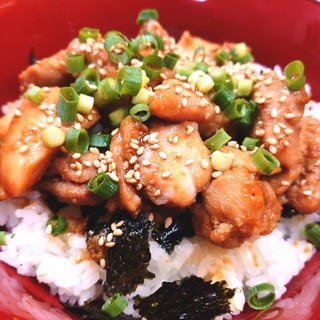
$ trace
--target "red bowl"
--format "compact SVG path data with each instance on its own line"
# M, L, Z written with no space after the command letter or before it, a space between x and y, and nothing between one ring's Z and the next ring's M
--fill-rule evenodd
M144 8L155 8L159 11L160 22L172 35L178 38L182 31L188 29L194 34L216 42L229 41L244 41L250 46L257 61L270 67L278 64L283 67L292 60L299 59L304 62L307 81L312 86L312 97L320 102L320 85L318 81L320 70L320 2L313 0L248 0L240 2L236 0L137 0L133 1L123 0L92 0L87 3L73 0L48 0L44 1L2 0L0 6L1 47L0 54L0 105L19 96L18 75L28 64L30 51L33 50L36 58L46 57L65 47L72 38L77 36L78 30L84 26L98 28L103 32L113 29L121 31L130 37L135 36L137 31L135 20L138 12ZM298 292L307 280L320 269L320 258L318 252L301 274L289 284L290 292ZM34 296L37 289L36 284L19 279ZM306 319L316 319L320 309L320 304L315 303L313 307L313 315L306 316ZM46 299L42 292L36 298ZM253 315L249 312L246 319L252 319ZM0 314L0 318L7 319L9 318Z

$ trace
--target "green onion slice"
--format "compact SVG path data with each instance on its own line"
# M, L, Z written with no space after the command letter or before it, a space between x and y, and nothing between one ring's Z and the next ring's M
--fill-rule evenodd
M72 128L72 127L67 130L65 138L65 142L64 145L68 152L73 154L74 153L78 153L82 154L86 152L87 152L89 145L89 135L85 128L78 129Z
M229 52L228 52L223 49L218 49L214 57L216 61L219 65L223 65L228 61L229 61L231 57L230 56Z
M67 229L68 226L67 223L66 219L62 216L58 215L55 215L51 218L49 218L46 224L46 226L47 226L51 225L52 229L52 235L57 236L64 233Z
M6 241L5 236L6 238L6 232L4 231L0 231L0 246L2 246L6 245Z
M145 71L147 75L150 79L154 79L158 77L161 73L163 68L163 63L164 65L163 59L159 56L155 54L147 56L143 59L143 63L142 67Z
M63 87L61 88L60 89L59 96L57 106L57 114L61 119L63 122L68 124L74 122L76 119L78 100L79 102L79 97L76 91L71 87Z
M259 146L261 143L260 139L257 138L245 137L243 141L242 140L242 144L247 150L251 151L255 149L255 147Z
M214 94L213 98L213 102L217 105L223 110L226 108L235 97L235 95L232 90L225 86L223 86Z
M88 181L87 189L102 199L105 200L109 198L117 192L118 188L118 183L112 180L109 176L109 175L103 172L100 172L90 179L89 183Z
M142 122L143 122L147 121L150 117L151 115L149 106L146 104L144 104L140 103L142 104L137 104L130 108L129 113L132 119Z
M111 134L91 134L89 138L89 146L91 147L95 147L102 151L104 151L108 150L110 145L111 139Z
M204 47L197 47L195 50L193 57L193 62L203 62L205 58L205 51Z
M92 96L86 95L81 93L80 95L79 93L79 98L77 107L77 111L84 114L88 114L92 111L94 104L94 99Z
M96 70L92 68L86 68L80 75L76 80L73 85L73 88L78 92L76 93L81 93L89 95L92 95L97 89L99 82L99 76Z
M147 56L150 55L157 55L157 54L159 50L159 45L158 40L154 35L150 34L144 34L139 37L131 41L130 46L131 50L139 57L137 58L142 58Z
M123 106L113 111L108 115L112 125L116 127L117 126L118 126L125 117L128 116L129 112L128 114L129 107L125 106Z
M249 96L253 88L253 80L251 79L238 79L237 84L237 96L244 97L245 97Z
M115 102L121 98L121 96L117 89L117 85L116 80L110 77L109 77L102 79L99 84L97 90L94 94L95 104L98 107L102 107L111 102Z
M271 306L273 303L275 299L275 289L273 285L269 283L262 283L257 285L256 285L249 288L247 292L247 302L250 307L256 310L260 310L265 309Z
M222 128L220 128L213 136L204 141L205 145L212 151L214 151L218 150L225 145L230 141L232 137L228 135L226 131Z
M144 9L139 12L136 22L137 24L141 24L146 21L149 20L158 20L159 17L158 12L156 9Z
M124 66L119 70L117 79L118 89L121 95L127 95L136 96L140 90L142 86L143 75L142 74L142 70L139 68L128 66Z
M273 155L267 150L260 146L257 150L252 153L251 157L252 161L257 168L262 174L266 175L270 175L276 170L280 168L280 161Z
M65 138L65 134L62 129L54 126L51 126L46 128L42 131L41 138L42 142L47 146L51 148L58 147L64 144Z
M41 88L35 85L32 85L32 86L28 88L24 94L24 97L31 102L37 105L41 103L44 99L45 98L45 94Z
M99 29L85 27L81 29L80 29L78 33L78 38L80 42L86 42L87 39L90 38L94 39L95 41L98 37L99 33Z
M305 84L304 67L303 63L299 60L295 60L286 65L284 69L284 73L286 80L286 84L289 89L289 90L296 91L301 89Z
M66 59L67 67L67 71L72 74L82 72L85 68L86 67L85 58L84 54L80 53L78 54L71 54L67 55Z
M242 64L247 63L253 61L253 58L247 46L244 42L240 42L240 43L235 44L231 51L231 55L233 62Z
M111 61L118 64L120 62L123 64L128 64L132 56L132 52L129 48L129 41L125 35L118 31L110 31L105 34L104 39L104 47L106 50Z
M165 56L163 62L164 60L164 66L169 69L172 70L173 70L176 65L177 62L180 56L172 52L167 52Z
M320 249L320 225L317 223L315 221L304 226L301 231L304 236L318 249Z

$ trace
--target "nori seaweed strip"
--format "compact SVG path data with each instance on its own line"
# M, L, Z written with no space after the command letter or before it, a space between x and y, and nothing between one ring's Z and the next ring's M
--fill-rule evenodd
M154 228L151 235L154 240L159 243L160 247L166 250L169 255L173 251L175 246L181 242L184 237L190 237L194 236L194 230L193 230L191 214L190 210L185 211L187 212L178 215L178 216L174 217L172 222L170 226L166 228L163 224Z
M131 320L136 319L131 317L124 314L122 314L116 317L112 318L105 313L105 312L101 310L102 304L98 306L94 304L89 304L89 303L82 306L76 306L68 304L62 304L67 311L75 315L76 315L82 319L89 320Z
M113 215L111 223L114 222L125 221L121 227L123 234L120 236L114 237L115 246L108 250L106 269L107 271L107 278L103 285L103 291L107 296L111 296L117 293L124 295L128 294L134 291L138 285L143 283L145 279L152 279L155 275L147 270L148 268L151 257L149 242L151 223L142 214L135 218L126 213L120 213Z
M177 319L198 320L209 320L217 316L230 312L230 305L229 300L235 295L235 289L228 288L225 281L221 281L213 283L204 281L203 279L196 276L190 276L174 282L163 282L162 287L150 296L143 298L139 296L134 296L134 309L138 310L139 314L147 319L158 320L169 319L173 320Z

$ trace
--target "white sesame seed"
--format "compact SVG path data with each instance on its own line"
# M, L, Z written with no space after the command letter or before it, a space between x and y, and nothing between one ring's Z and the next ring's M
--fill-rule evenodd
M284 95L282 96L277 100L280 102L284 102L287 98L288 97Z
M269 150L272 154L276 154L277 152L277 148L275 146L271 145L269 148Z
M290 186L290 182L286 180L282 180L281 183L282 186Z
M257 102L255 103L262 104L266 102L266 99L263 97L260 97L254 101Z
M145 159L142 161L142 165L146 166L150 166L151 164L151 162L149 160Z
M124 224L124 220L121 220L117 222L116 225L118 228L122 226Z
M139 149L139 145L134 143L130 142L130 147L133 149L138 150Z
M161 195L161 191L162 190L158 189L154 192L154 197L157 197Z
M193 133L195 129L194 128L193 126L188 125L187 127L186 134L189 135Z
M303 194L307 196L311 196L312 195L312 191L310 190L306 190L302 192Z
M208 161L206 160L208 159L202 158L200 164L201 168L203 169L207 169L209 165Z
M105 241L105 240L104 236L100 236L98 240L98 244L99 246L103 246Z
M110 179L116 182L120 181L119 180L119 177L114 173L110 172L112 173L109 173L109 175Z
M167 217L165 220L164 226L165 228L169 228L171 225L173 221L172 217Z
M81 157L81 153L73 153L72 156L73 159L79 159Z
M112 242L106 242L105 245L106 247L110 248L115 246L115 242L111 241Z
M271 116L272 118L276 118L278 114L278 112L276 108L272 108L271 111Z
M166 178L170 176L171 174L172 173L168 171L164 171L161 175L162 178Z
M278 140L274 138L270 137L271 138L267 138L266 141L268 144L272 145L276 145L278 142Z
M187 106L188 102L187 97L186 99L185 97L181 99L182 106L185 107Z
M185 163L186 166L188 166L192 164L193 163L193 159L188 159Z
M159 153L159 157L164 160L168 159L167 158L167 154L163 151L160 151Z
M159 148L160 147L159 144L152 144L150 147L150 149L155 150Z
M106 241L109 242L111 242L113 239L113 233L112 232L108 233L108 234L106 238Z
M48 224L45 230L45 233L48 234L52 234L52 225L50 224Z
M100 259L99 263L102 268L105 268L106 266L106 260L102 258L103 259Z
M212 176L214 179L219 177L222 173L221 171L214 171L212 174Z
M114 236L119 236L123 235L123 231L120 229L118 228L114 230L113 233Z
M139 156L143 154L145 148L143 147L145 146L140 146L137 150L136 152L138 156L139 154Z
M21 153L25 153L29 148L28 145L23 145L19 148L19 152Z

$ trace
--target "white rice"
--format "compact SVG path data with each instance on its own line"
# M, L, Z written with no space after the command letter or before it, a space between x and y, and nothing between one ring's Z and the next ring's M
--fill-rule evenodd
M148 296L161 286L162 281L174 281L193 274L204 278L218 281L225 279L230 287L237 288L236 294L232 301L232 314L237 314L243 309L245 302L245 292L247 287L263 282L272 283L275 287L277 299L281 297L286 290L285 286L293 276L297 275L304 265L312 256L315 250L303 237L300 232L302 225L315 220L316 214L304 216L296 216L290 219L281 220L276 230L270 235L259 237L253 237L235 249L223 249L197 237L183 240L170 256L154 241L150 241L150 246L152 257L149 270L156 274L156 279L146 280L144 284L139 286L132 296L138 294L142 296ZM33 192L27 195L28 202L23 198L8 200L0 202L0 225L6 225L9 230L6 236L7 245L2 247L0 254L0 259L18 270L19 274L36 277L38 281L48 285L52 294L57 295L64 302L83 304L86 300L94 298L102 292L98 282L105 279L105 271L91 259L86 249L85 235L69 233L56 237L46 232L46 222L50 214L50 210L41 199L39 193ZM134 314L132 299L125 313ZM230 319L231 315L224 315L223 319Z

